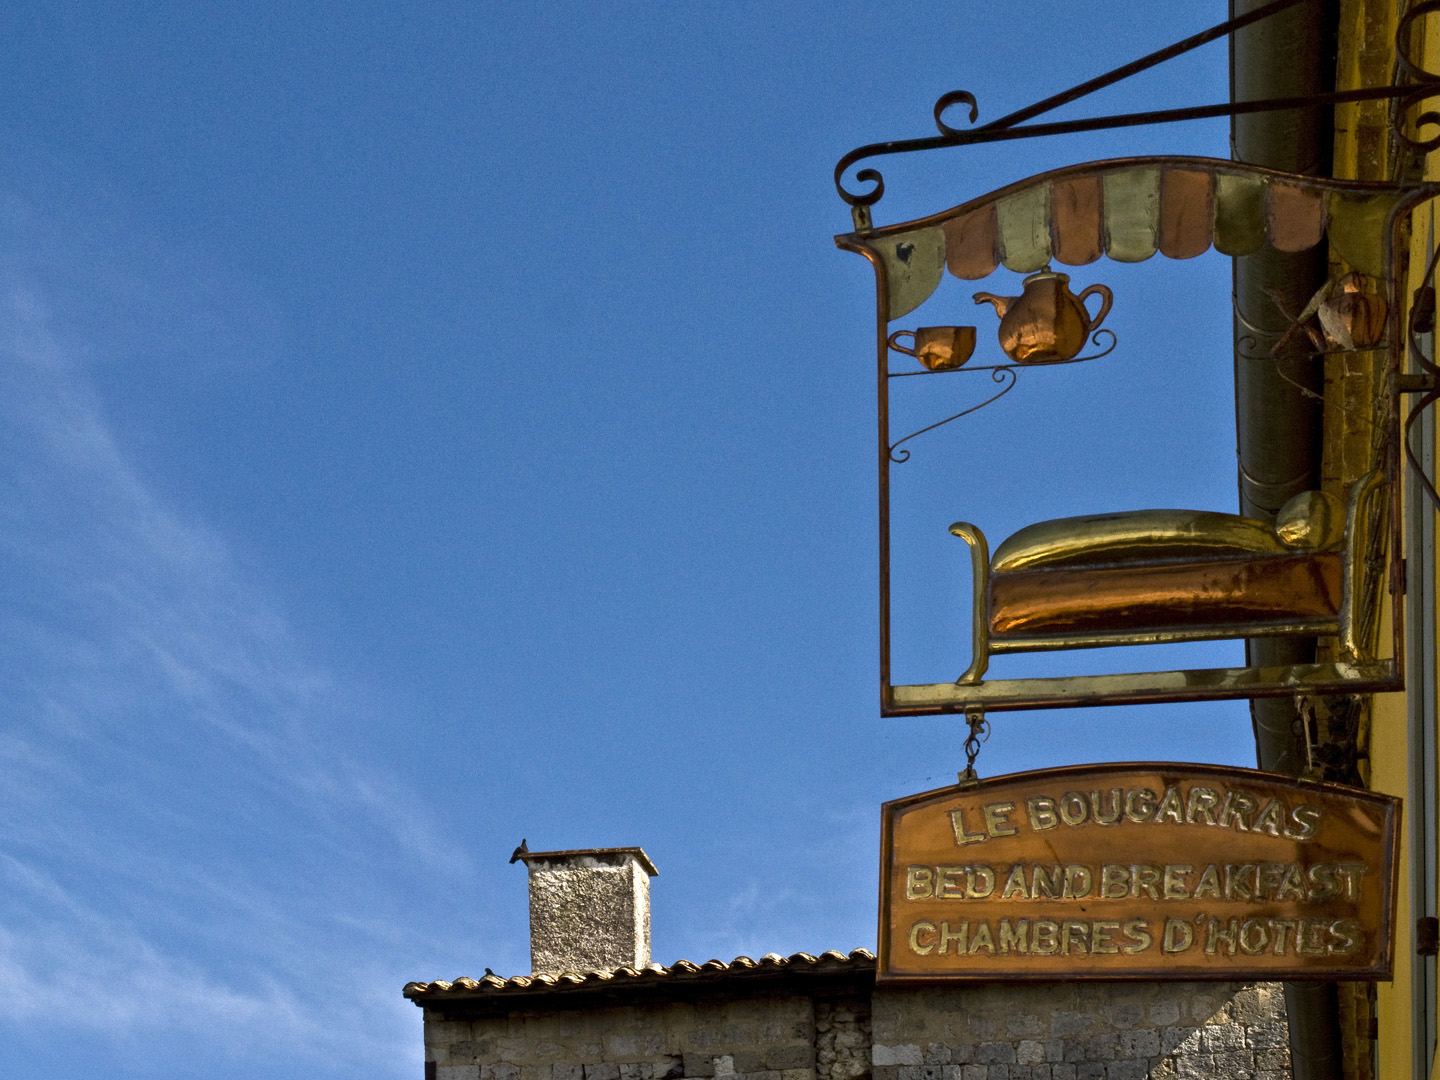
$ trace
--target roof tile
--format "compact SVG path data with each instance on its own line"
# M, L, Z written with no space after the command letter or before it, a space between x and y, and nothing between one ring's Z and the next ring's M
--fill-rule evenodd
M479 980L461 976L453 981L413 982L405 984L403 995L419 1004L466 998L488 997L527 991L538 992L557 987L597 987L614 983L652 982L661 980L722 979L756 970L792 969L798 971L851 969L859 972L873 969L876 957L870 950L857 949L847 953L829 949L817 957L800 951L787 958L768 952L757 961L741 955L727 963L714 958L700 965L682 959L667 967L652 963L644 968L622 967L609 971L539 973L508 978L487 974Z

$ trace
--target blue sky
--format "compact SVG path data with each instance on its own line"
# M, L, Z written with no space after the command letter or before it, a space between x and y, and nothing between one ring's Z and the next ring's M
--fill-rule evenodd
M534 849L642 844L663 871L653 887L656 960L873 946L879 802L947 783L963 762L956 722L877 717L871 270L831 241L850 221L829 180L835 159L859 142L929 134L934 98L966 87L989 119L1224 18L1223 3L1000 4L60 4L15 0L0 18L0 587L0 1075L418 1077L420 1014L398 994L405 980L529 970L523 871L504 860L523 835ZM964 561L944 526L964 516L995 537L1049 516L1160 505L1235 507L1227 260L1213 254L1192 262L1078 267L1074 281L1112 284L1119 349L1094 365L1032 373L1004 401L919 441L896 481L896 676L920 682L955 676L965 664ZM1253 763L1241 705L1003 714L979 762L986 774L1079 761L1158 758ZM1224 123L890 159L879 223L923 215L1055 164L1148 151L1227 155ZM1083 108L1144 108L1224 99L1225 47L1217 44ZM1001 672L1229 662L1236 645L1006 660ZM931 300L934 320L974 321L992 351L994 321L953 278ZM896 399L923 426L947 403ZM984 287L1013 293L1017 278L1002 270Z

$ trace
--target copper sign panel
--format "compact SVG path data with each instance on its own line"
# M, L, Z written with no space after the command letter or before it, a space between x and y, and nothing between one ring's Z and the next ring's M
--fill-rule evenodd
M1399 799L1367 791L1218 766L1154 763L1062 768L1000 777L967 789L951 787L883 804L879 978L891 980L1031 978L1387 979L1391 976Z

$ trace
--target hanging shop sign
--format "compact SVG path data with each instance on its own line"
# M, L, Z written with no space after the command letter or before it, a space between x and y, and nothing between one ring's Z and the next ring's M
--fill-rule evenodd
M890 980L1044 979L1387 979L1391 977L1399 799L1368 791L1218 766L1149 763L1061 768L1013 775L894 800L883 805L879 978Z
M981 124L981 102L967 89L945 92L932 106L936 134L868 143L847 153L834 166L835 190L850 208L853 231L835 236L837 246L865 257L874 271L879 535L879 689L882 715L896 716L1222 699L1374 693L1404 689L1404 605L1385 601L1403 591L1401 471L1408 460L1424 493L1439 506L1440 497L1409 446L1409 429L1440 397L1440 372L1419 345L1418 303L1403 326L1396 305L1404 290L1412 210L1440 196L1434 181L1362 182L1279 171L1227 159L1170 155L1083 162L1051 169L909 221L875 221L887 185L876 163L896 155L1367 101L1388 101L1392 142L1421 157L1440 148L1424 104L1440 93L1440 74L1415 63L1414 26L1440 9L1440 0L1411 3L1395 24L1393 77L1379 83L1299 98L1250 99L1152 111L1049 120L1046 114L1305 2L1268 0L1235 17L1061 92ZM1348 489L1297 491L1272 520L1209 511L1099 505L1088 515L1037 521L992 548L979 523L954 519L948 531L966 545L971 571L970 648L928 673L906 663L924 682L892 681L892 482L904 498L921 477L899 480L913 453L948 453L964 473L1000 466L1001 457L947 426L1002 398L1021 380L1065 381L1076 365L1129 349L1135 363L1156 363L1194 343L1120 340L1113 328L1137 313L1136 297L1112 294L1101 258L1128 264L1192 259L1211 251L1229 257L1313 251L1334 263L1335 273L1298 311L1279 299L1236 315L1235 363L1279 371L1319 371L1327 354L1366 354L1377 375L1370 460ZM1112 669L1101 653L1088 670L1062 677L991 677L990 659L998 654L1263 637L1328 639L1318 662L1142 671ZM946 526L904 513L905 531ZM928 575L937 582L955 569L937 562ZM1423 278L1433 283L1438 253ZM958 609L950 634L967 620Z

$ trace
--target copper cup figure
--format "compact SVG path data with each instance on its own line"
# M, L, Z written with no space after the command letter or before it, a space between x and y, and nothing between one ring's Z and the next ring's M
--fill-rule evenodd
M1003 297L983 292L974 294L975 303L992 303L1000 317L999 340L1004 352L1019 364L1070 360L1080 352L1090 334L1099 328L1111 308L1113 295L1108 286L1096 283L1076 295L1069 290L1069 275L1050 271L1048 267L1024 279L1022 296ZM1091 294L1099 295L1101 301L1099 309L1092 319L1083 301Z
M901 330L890 335L888 343L891 348L916 358L926 368L932 371L953 370L963 365L972 356L976 340L976 328L972 326L939 326L935 327L920 327L913 331ZM913 347L906 347L896 339L906 335L913 339Z

